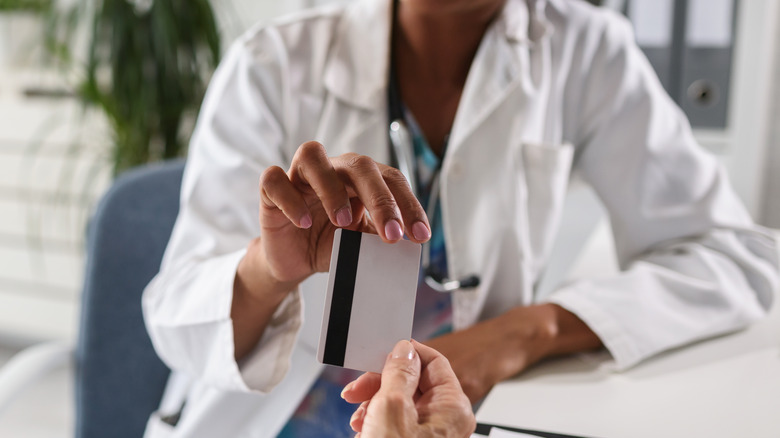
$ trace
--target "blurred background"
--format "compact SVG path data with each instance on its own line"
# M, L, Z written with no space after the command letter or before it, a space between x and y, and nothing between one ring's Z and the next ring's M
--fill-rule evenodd
M23 347L50 339L72 342L76 339L84 262L84 229L97 200L121 171L142 163L186 155L186 146L206 84L220 56L236 37L252 26L298 10L332 2L328 0L89 0L0 0L0 366ZM623 12L634 23L636 37L666 89L690 117L700 143L723 161L736 189L758 222L780 229L780 7L780 0L606 0L591 2ZM72 435L71 369L52 374L0 415L0 436L65 437ZM610 246L603 231L601 246Z

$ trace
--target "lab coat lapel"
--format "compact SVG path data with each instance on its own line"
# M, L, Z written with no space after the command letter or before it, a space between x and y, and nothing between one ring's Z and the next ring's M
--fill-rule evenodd
M534 63L529 63L527 57L521 56L521 51L532 51L536 43L547 35L549 27L544 19L543 10L546 1L528 0L508 0L501 14L487 32L478 50L469 73L458 108L450 139L450 151L456 149L510 94L510 90L521 84L525 93L536 94L538 85L543 83L542 73Z
M338 28L333 47L323 73L327 94L316 138L325 144L330 156L353 152L370 156L380 162L389 163L387 128L386 87L389 68L389 53L391 1L359 0L347 7Z

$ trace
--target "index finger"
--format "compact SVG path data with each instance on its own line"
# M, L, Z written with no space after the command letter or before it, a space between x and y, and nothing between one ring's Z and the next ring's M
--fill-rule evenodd
M372 398L380 388L381 384L381 375L373 372L367 372L362 375L345 387L341 394L342 398L349 403L360 403Z

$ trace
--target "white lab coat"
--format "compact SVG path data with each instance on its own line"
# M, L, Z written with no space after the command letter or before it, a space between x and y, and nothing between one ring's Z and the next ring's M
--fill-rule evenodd
M456 292L453 297L456 330L538 300L533 287L548 261L570 175L575 172L594 188L609 212L622 273L611 278L580 281L560 287L548 299L577 314L599 335L621 370L666 349L743 327L765 314L778 281L773 239L755 226L733 192L720 165L696 144L684 115L667 96L634 41L630 27L619 15L574 0L508 0L503 12L487 32L473 62L453 126L441 176L441 198L449 269L453 278L479 273L482 283L476 291ZM230 307L235 270L248 242L258 234L258 177L271 164L287 168L298 145L312 139L322 142L332 156L354 151L388 163L386 84L388 68L389 0L360 0L345 7L328 7L253 30L231 48L213 79L192 142L182 190L181 210L160 272L146 290L143 301L148 330L159 355L176 372L160 410L175 411L186 395L187 404L177 428L169 428L152 416L147 437L273 436L283 425L321 368L315 358L325 288L320 274L307 281L282 303L256 349L239 364L234 361Z

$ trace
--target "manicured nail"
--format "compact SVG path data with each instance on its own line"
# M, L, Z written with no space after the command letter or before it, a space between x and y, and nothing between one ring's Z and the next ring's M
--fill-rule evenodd
M352 389L354 385L354 382L350 382L349 384L344 387L341 393L341 398L344 399L344 394Z
M403 232L401 226L397 220L391 220L386 223L385 228L385 234L387 239L393 241L401 239L403 236Z
M409 360L413 360L416 353L414 348L411 342L405 340L397 343L394 348L392 352L392 357L395 359L399 359L403 358Z
M353 219L349 206L345 206L337 211L336 217L337 221L337 225L341 227L347 227L351 225Z
M430 232L427 226L422 222L416 222L412 228L412 232L415 238L420 241L427 241L431 236Z
M309 213L306 213L300 220L300 227L304 229L309 229L312 225L312 219Z

